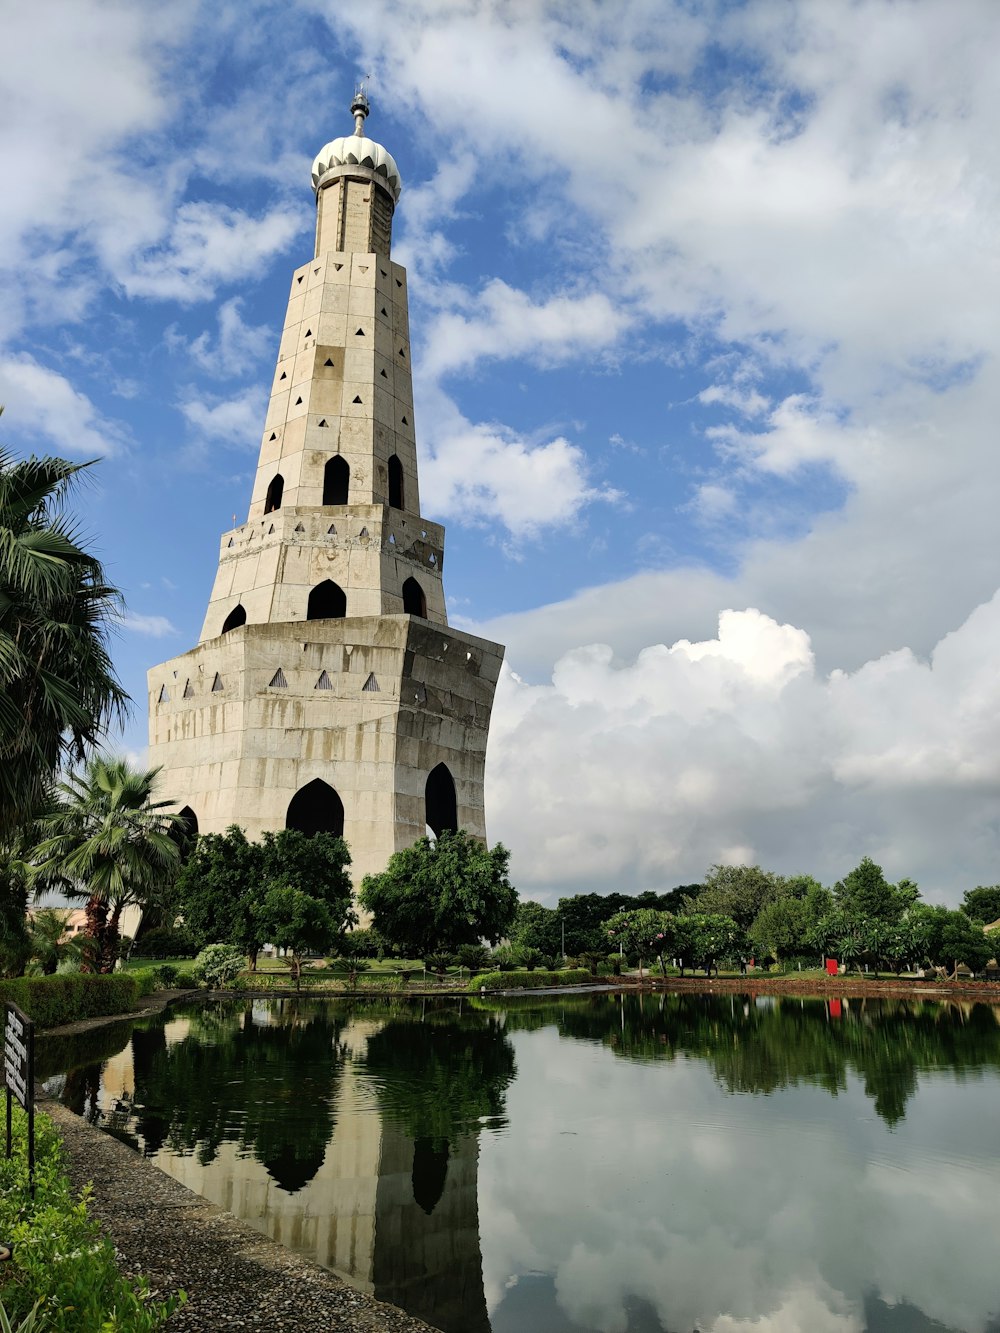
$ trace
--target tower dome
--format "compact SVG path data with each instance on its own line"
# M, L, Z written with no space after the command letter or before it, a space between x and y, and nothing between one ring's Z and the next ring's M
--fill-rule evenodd
M312 186L318 191L320 179L332 168L353 165L367 167L383 180L393 197L394 202L398 202L402 187L401 177L394 158L384 147L364 134L364 122L369 110L368 98L359 88L352 103L351 110L355 117L355 134L336 138L325 145L314 160L312 167Z

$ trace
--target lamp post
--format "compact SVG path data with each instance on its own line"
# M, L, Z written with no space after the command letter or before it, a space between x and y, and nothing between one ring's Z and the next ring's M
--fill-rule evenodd
M561 918L561 943L562 947L561 949L563 961L565 962L566 955L565 950L565 925L564 918Z

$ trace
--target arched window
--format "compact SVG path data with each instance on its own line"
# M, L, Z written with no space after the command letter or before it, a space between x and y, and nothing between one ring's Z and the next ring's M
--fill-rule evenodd
M350 466L343 457L338 455L328 460L324 468L323 505L344 505L348 503L350 475Z
M344 828L344 809L342 801L336 791L322 780L316 779L301 788L292 798L286 814L286 828L298 830L311 837L320 832L331 833L342 837Z
M312 620L346 617L346 595L339 585L330 580L326 580L314 587L308 596L307 619Z
M404 509L404 481L403 468L398 456L394 454L388 459L388 498L389 506L400 510Z
M279 473L274 476L269 484L265 500L264 514L267 515L281 508L284 484L282 475Z
M451 773L445 764L441 763L434 768L427 778L425 789L425 822L437 838L445 831L458 831L456 790Z
M179 823L177 827L182 827L185 836L190 839L196 837L199 831L199 823L196 814L190 806L185 806L178 814Z
M414 578L410 577L405 580L402 587L403 609L405 613L426 619L427 609L426 598L420 584Z
M415 1139L411 1179L413 1198L427 1215L431 1214L443 1195L448 1170L449 1156L449 1146L447 1138L439 1139L421 1137Z
M245 624L247 620L246 612L242 604L237 604L228 615L225 620L222 627L221 633L224 634L236 628Z

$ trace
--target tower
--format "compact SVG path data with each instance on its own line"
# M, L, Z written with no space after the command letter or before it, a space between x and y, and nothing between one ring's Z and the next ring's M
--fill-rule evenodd
M483 776L490 711L504 648L448 627L443 585L444 529L420 515L405 271L391 260L391 226L402 183L392 155L364 134L369 102L361 91L352 104L355 132L326 144L312 164L317 207L315 258L294 270L247 521L222 536L216 577L198 646L148 672L150 763L163 766L162 790L176 799L196 832L220 832L237 823L253 838L284 827L343 834L350 846L356 883L426 832L460 828L484 838Z

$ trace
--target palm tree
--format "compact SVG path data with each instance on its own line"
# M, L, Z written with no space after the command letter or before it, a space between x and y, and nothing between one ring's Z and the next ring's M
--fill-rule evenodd
M32 913L28 922L28 935L32 962L43 975L53 975L61 962L76 959L80 954L80 937L67 933L71 913L67 909L43 908Z
M91 464L33 457L19 461L0 449L0 837L22 826L35 813L61 760L82 762L111 721L121 718L128 699L115 676L106 645L107 626L121 611L121 594L107 583L100 561L82 549L64 505L76 477Z
M56 882L74 884L73 892L87 900L85 936L93 941L93 964L100 972L111 972L116 961L121 911L130 904L143 903L168 881L172 879L180 863L179 840L185 826L182 816L165 810L171 801L152 801L152 792L159 770L134 770L126 760L96 757L58 787L55 807L38 821L43 838L34 853L36 887L43 889Z

